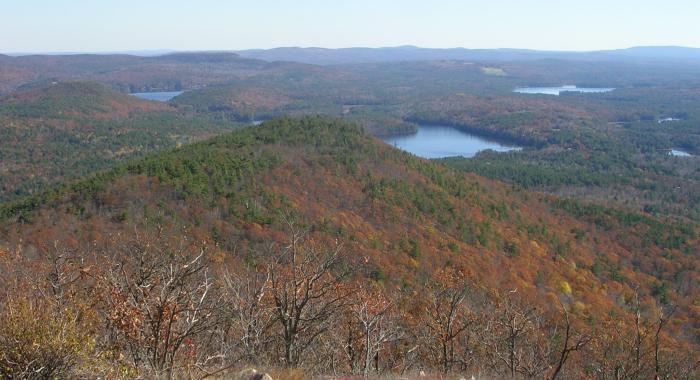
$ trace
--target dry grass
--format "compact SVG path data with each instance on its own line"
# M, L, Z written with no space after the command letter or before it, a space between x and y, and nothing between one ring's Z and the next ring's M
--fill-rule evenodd
M267 373L275 380L364 380L363 376L353 375L314 375L308 374L300 369L289 369L271 368L256 367L259 373ZM466 380L472 380L471 375L451 374L447 375L440 373L427 373L423 375L419 372L412 372L404 374L384 374L367 377L371 380ZM244 368L237 369L224 372L212 378L215 379L232 379L237 380L237 376ZM474 377L474 379L485 380L483 377ZM248 369L253 367L244 367Z

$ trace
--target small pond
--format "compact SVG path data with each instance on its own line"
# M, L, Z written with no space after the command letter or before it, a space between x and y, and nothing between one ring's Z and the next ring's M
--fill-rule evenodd
M142 99L154 101L166 102L179 95L183 93L183 91L173 91L169 92L154 92L132 93L131 95Z

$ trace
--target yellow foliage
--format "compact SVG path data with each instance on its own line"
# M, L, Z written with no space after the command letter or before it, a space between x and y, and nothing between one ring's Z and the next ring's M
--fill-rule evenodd
M224 262L226 257L226 253L222 250L217 250L212 256L212 261L215 263L220 264Z
M540 246L536 241L532 240L531 239L530 244L534 253L538 256L542 256L544 253L543 249Z
M571 295L572 293L572 289L569 283L565 281L561 281L560 285L560 289L563 294L567 295Z

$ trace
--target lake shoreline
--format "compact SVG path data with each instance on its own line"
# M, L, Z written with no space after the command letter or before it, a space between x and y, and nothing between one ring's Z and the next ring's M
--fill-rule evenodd
M419 126L433 127L438 126L445 126L454 128L461 131L493 142L505 144L513 144L521 146L524 148L539 148L547 144L543 141L540 141L522 136L513 135L507 132L489 130L471 125L455 123L446 121L438 121L426 119L411 118L406 120ZM415 133L408 134L406 135L416 134Z

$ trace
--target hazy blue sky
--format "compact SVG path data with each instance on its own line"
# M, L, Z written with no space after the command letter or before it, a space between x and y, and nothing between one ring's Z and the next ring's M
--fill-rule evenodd
M314 46L327 47L416 45L426 47L495 48L500 47L567 50L585 50L618 48L639 45L678 45L700 47L700 0L392 0L195 0L0 0L0 52L107 51L156 49L199 50L227 50L284 46Z

